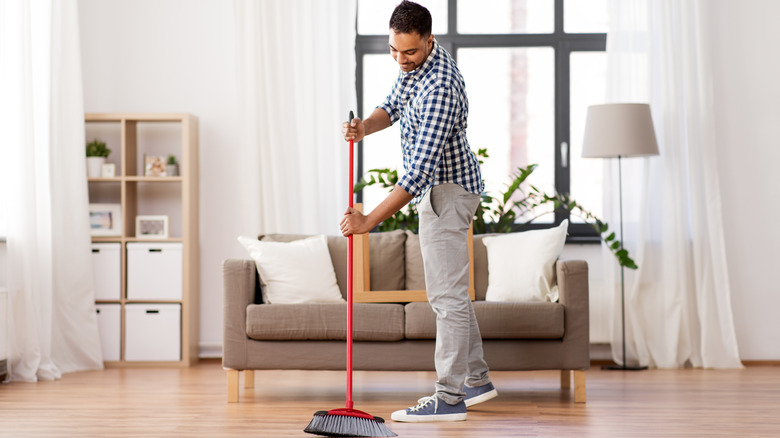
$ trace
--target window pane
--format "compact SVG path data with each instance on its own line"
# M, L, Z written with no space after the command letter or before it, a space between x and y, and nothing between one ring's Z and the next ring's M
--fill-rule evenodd
M542 190L552 191L554 187L554 52L552 48L492 48L488 49L459 49L458 54L458 65L465 79L469 101L468 138L473 151L486 148L490 157L484 160L482 171L488 193L495 197L504 192L511 174L517 167L535 163L540 165L528 181ZM535 222L551 222L554 218L550 215Z
M364 113L359 117L364 118L371 114L375 107L381 104L389 93L399 72L399 66L388 53L386 54L371 54L363 56L363 109ZM363 140L363 166L364 172L377 168L394 168L399 172L399 176L403 174L403 164L402 151L400 145L400 131L399 124L397 123L391 127L367 137ZM388 191L372 186L363 190L363 197L364 211L371 211L387 196ZM357 177L362 178L363 174Z
M520 34L549 33L554 33L554 0L458 0L457 7L458 7L457 30L459 34L507 34L516 33Z
M568 33L606 33L608 30L608 0L564 0L564 31Z
M389 29L389 21L392 13L395 8L400 2L400 0L358 0L358 24L357 28L358 34L365 35L388 35ZM432 16L432 32L435 34L446 34L448 31L447 27L448 21L448 13L447 0L416 0L416 3L420 4L428 9Z
M587 109L591 105L604 103L605 97L607 59L605 52L573 52L570 56L570 118L571 196L587 209L598 217L602 217L603 210L602 197L602 167L603 159L582 158L582 145ZM572 215L571 222L585 222L580 218Z

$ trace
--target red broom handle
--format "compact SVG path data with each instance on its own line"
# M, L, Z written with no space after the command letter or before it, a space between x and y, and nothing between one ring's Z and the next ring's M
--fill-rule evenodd
M348 267L347 322L347 382L346 409L353 409L352 390L352 360L353 324L353 313L352 309L353 305L353 237L350 233L348 237ZM354 141L350 139L349 145L348 202L349 208L353 208L353 181L354 171L353 167L354 159ZM353 112L350 110L348 123L350 123L354 117Z

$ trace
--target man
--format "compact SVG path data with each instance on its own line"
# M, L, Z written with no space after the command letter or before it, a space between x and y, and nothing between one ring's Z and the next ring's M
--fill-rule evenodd
M399 75L387 99L364 120L356 118L342 126L345 139L358 141L400 120L405 173L386 199L366 216L349 208L340 224L343 235L366 233L413 200L418 203L420 239L428 299L437 316L435 363L438 378L433 395L419 400L417 406L394 412L391 417L395 421L420 422L466 420L466 407L495 397L497 393L488 376L488 368L483 358L482 341L471 301L468 295L469 267L467 232L479 202L483 186L478 160L471 150L466 138L468 107L464 81L452 58L436 41L431 32L431 16L426 8L406 0L395 8L390 20L389 46L391 54L400 67Z

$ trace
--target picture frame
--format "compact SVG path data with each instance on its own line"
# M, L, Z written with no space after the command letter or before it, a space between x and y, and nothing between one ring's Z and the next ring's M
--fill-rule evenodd
M116 165L113 163L106 163L102 165L101 170L101 177L106 178L112 178L116 176Z
M122 236L122 217L120 204L110 204L96 203L94 204L89 204L90 230L92 236Z
M165 239L169 237L168 232L168 216L164 215L140 215L136 217L136 238L155 239Z
M144 158L144 176L151 177L163 177L167 176L166 167L167 159L165 156L145 155Z

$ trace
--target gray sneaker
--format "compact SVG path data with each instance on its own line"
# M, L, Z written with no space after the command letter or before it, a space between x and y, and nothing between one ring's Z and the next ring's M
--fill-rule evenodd
M465 394L464 400L466 407L469 407L486 401L496 397L499 394L493 385L490 381L489 383L476 387L472 387L464 384L463 391Z
M411 407L404 410L399 410L392 413L391 420L402 422L440 422L461 421L466 420L467 415L466 410L466 404L462 401L455 405L450 405L445 402L434 395L422 398L417 406Z

